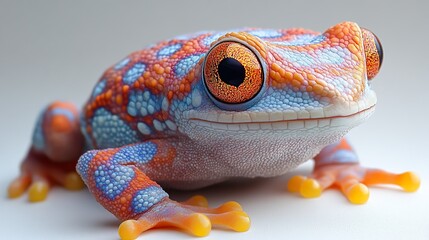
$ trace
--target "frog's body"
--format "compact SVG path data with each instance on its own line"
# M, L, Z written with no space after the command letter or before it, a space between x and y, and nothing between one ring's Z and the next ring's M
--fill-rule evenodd
M375 95L368 85L365 75L363 44L361 40L345 44L355 46L358 54L354 55L329 40L333 37L301 29L278 30L242 29L235 32L246 33L249 39L263 45L265 58L261 60L267 72L266 88L260 101L245 111L223 111L216 106L205 92L201 74L203 61L212 44L217 44L218 38L228 33L205 33L177 38L157 44L149 48L133 53L106 71L95 88L91 98L84 109L83 129L89 143L96 148L119 147L152 139L167 139L176 152L168 165L143 165L144 172L152 179L165 185L180 188L200 187L232 177L277 176L314 157L324 146L338 141L352 127L363 121L370 113L375 103ZM311 85L318 87L327 86L320 94L306 89ZM349 31L349 38L356 36L360 38L360 32ZM312 82L308 77L311 73L318 82ZM345 26L339 25L329 31L333 32ZM115 123L119 126L116 131L122 134L113 133ZM358 113L360 116L344 117ZM317 74L318 69L323 69L323 73ZM351 104L355 108L343 108ZM273 65L282 66L281 71ZM340 122L336 117L342 117Z
M368 171L357 164L357 157L343 137L350 129L364 121L373 112L376 101L375 93L371 90L370 81L378 72L382 59L381 45L375 35L354 23L346 22L337 25L320 34L309 30L297 29L280 30L244 29L226 32L207 32L183 36L162 42L132 54L107 70L99 80L81 114L70 104L55 102L43 112L35 131L32 148L23 166L23 175L30 172L26 166L41 165L35 159L61 164L75 161L84 149L92 149L81 156L77 168L79 174L100 203L119 218L125 220L133 218L140 221L126 222L121 229L121 236L127 237L164 222L177 226L191 219L198 227L181 226L198 235L207 234L207 219L193 212L207 213L210 220L240 231L248 229L248 217L235 203L215 210L189 206L202 203L193 199L182 205L171 200L160 186L186 189L202 187L235 177L266 177L279 175L312 158L316 158L316 180L296 178L291 181L290 190L300 190L302 195L311 197L333 184L339 185L351 202L364 202L368 198L362 184L338 178L340 171L354 171L353 178L371 183L378 182L366 179ZM234 223L216 220L215 213L229 214ZM26 189L18 179L14 191ZM358 190L358 201L351 188ZM62 181L67 187L72 180ZM50 175L40 170L39 175ZM412 190L419 186L414 181ZM191 217L186 220L183 215Z

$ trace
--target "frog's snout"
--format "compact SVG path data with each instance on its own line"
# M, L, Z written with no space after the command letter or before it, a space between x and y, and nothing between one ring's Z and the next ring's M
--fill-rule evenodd
M368 80L372 79L376 76L380 69L382 64L383 58L383 49L379 39L378 38L375 34L368 30L364 28L361 28L362 32L362 36L364 48L366 63L367 74Z

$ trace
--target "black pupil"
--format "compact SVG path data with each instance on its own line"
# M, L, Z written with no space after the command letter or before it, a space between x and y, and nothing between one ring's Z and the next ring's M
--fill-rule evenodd
M222 81L229 85L232 85L237 87L244 82L245 76L245 69L243 65L240 62L233 58L225 58L219 63L218 68L218 72L220 77Z

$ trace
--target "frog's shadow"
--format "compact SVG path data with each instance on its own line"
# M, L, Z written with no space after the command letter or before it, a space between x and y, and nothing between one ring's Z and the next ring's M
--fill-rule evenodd
M308 169L303 169L299 168L280 176L265 178L260 177L254 178L238 178L212 185L204 188L193 190L180 190L170 189L166 190L172 199L179 201L185 200L195 195L203 195L208 199L210 206L215 207L210 202L221 203L230 200L234 200L239 196L241 199L261 194L274 194L272 195L280 194L284 195L286 190L287 183L290 178L296 175L308 175L309 173Z

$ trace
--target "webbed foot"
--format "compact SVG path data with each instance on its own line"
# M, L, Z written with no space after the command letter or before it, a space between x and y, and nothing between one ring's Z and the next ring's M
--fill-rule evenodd
M40 153L37 153L31 150L27 157L23 162L21 166L21 173L16 179L11 182L8 189L8 194L9 198L16 198L21 196L24 192L28 190L28 198L30 202L37 202L45 200L50 190L53 185L60 185L69 190L79 190L83 188L84 184L80 177L75 170L75 162L52 162L47 157Z
M228 202L216 208L209 208L206 199L201 196L195 196L188 200L181 203L173 201L168 198L165 199L155 205L136 220L126 220L119 226L118 233L122 239L135 239L143 232L151 228L166 227L174 227L185 231L193 235L201 237L208 235L212 228L212 226L217 227L230 229L234 231L241 232L247 231L250 226L250 220L247 214L243 211L241 206L235 202Z
M297 192L302 196L306 198L311 198L320 196L325 189L332 187L338 187L351 203L360 204L367 202L369 195L369 191L367 186L378 184L392 184L400 187L407 192L414 192L420 187L420 181L418 176L411 172L405 172L401 174L396 174L377 169L366 168L356 163L336 163L334 164L316 166L311 176L309 177L299 176L295 176L290 179L287 187L290 192Z

